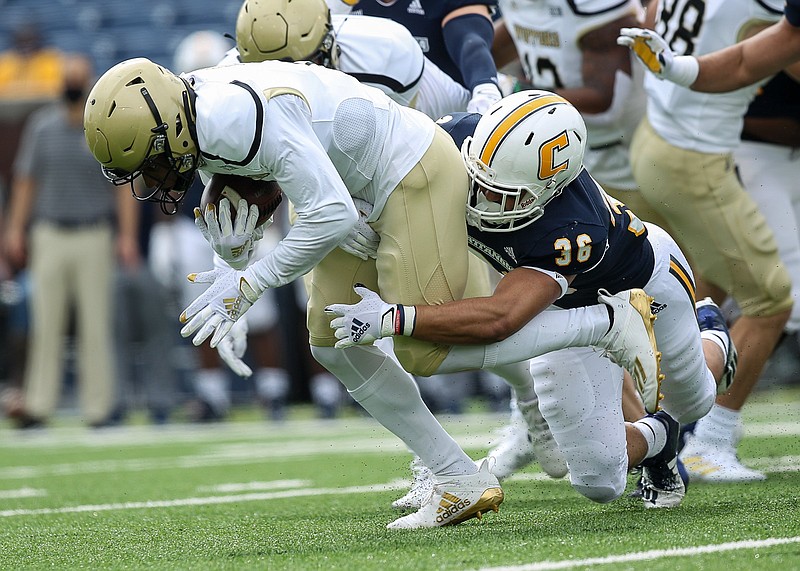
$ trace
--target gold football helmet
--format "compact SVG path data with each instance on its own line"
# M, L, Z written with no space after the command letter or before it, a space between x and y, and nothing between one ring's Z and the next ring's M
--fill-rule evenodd
M338 47L335 42L329 10L324 0L245 0L239 11L236 26L236 40L240 59L244 62L258 62L268 60L297 61L310 61L331 68L338 68Z
M101 163L104 174L114 185L130 184L136 199L159 202L165 212L174 213L192 181L199 162L194 123L194 94L186 81L148 59L136 58L119 63L103 74L89 93L84 113L84 130L87 143L95 158ZM141 175L148 189L142 192L134 187L133 181Z

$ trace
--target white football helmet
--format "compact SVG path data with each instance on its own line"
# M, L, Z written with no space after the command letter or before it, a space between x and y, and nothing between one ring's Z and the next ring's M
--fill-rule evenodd
M473 136L465 138L461 151L471 182L467 206L468 223L486 232L508 232L525 227L542 216L546 205L564 189L581 171L587 136L585 124L578 110L565 99L553 93L539 90L529 90L512 94L491 106L477 124Z

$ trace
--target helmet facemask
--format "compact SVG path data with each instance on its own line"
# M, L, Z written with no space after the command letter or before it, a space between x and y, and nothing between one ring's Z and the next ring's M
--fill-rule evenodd
M146 79L139 74L139 67L146 64L133 61L134 74L132 79L125 81L122 85L125 94L119 91L120 105L127 106L119 108L114 98L103 101L92 99L87 103L87 110L96 120L98 111L105 122L87 130L94 144L103 143L91 148L100 150L102 169L107 179L117 186L130 184L132 195L138 200L157 202L165 214L175 214L194 178L199 162L192 118L194 114L191 89L184 79L172 76L170 88L176 89L171 99L166 99L161 91L155 101L148 88L153 79L151 75ZM127 151L125 139L115 140L111 145L105 133L118 133L133 121L138 122L138 128L145 145L141 162L129 171L130 159L122 159ZM172 126L163 120L156 100L161 102L162 109L175 116ZM139 110L135 116L121 116L115 119L118 113L135 108ZM114 149L113 156L105 156L105 149ZM140 178L144 184L135 184L136 179ZM178 151L173 147L182 147L183 152ZM150 86L163 88L164 84Z
M329 18L328 25L328 29L320 45L316 51L308 57L308 60L318 65L332 69L339 69L339 61L340 47L336 41L332 26Z
M116 186L131 184L131 193L136 200L150 202L158 202L164 214L175 214L183 199L192 184L197 167L197 158L192 154L176 155L171 149L167 135L168 125L161 120L161 115L146 87L142 87L140 91L157 125L150 130L156 135L150 143L150 147L144 160L140 166L130 173L117 169L103 167L103 174ZM175 119L176 130L179 134L184 127L179 114ZM134 181L141 176L144 188L138 188ZM188 95L184 93L184 104L188 107Z
M551 192L557 181L551 179L545 186L540 188L538 194L536 188L526 185L506 185L495 180L495 171L484 164L474 155L469 156L469 144L472 137L467 137L462 148L462 157L467 168L471 183L467 203L467 222L485 232L508 232L525 227L539 219L544 213L544 206L561 191Z

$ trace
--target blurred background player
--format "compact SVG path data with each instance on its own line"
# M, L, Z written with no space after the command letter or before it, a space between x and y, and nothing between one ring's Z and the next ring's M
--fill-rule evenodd
M470 95L466 111L482 113L502 96L498 83L497 69L491 53L494 31L491 18L496 5L496 0L475 1L466 0L429 1L425 0L402 0L394 2L383 2L376 0L326 0L333 14L354 13L391 19L405 26L418 42L425 56L447 75L466 88Z
M729 93L711 94L700 93L648 74L644 80L648 98L647 115L635 133L631 156L633 172L645 198L663 216L690 257L698 280L698 297L709 296L721 303L727 295L735 299L743 314L731 327L731 336L739 352L739 363L734 382L727 393L719 396L710 413L699 422L680 455L692 480L723 482L763 480L766 475L742 465L735 452L742 433L740 412L784 330L792 305L790 279L780 259L775 239L761 212L736 175L733 152L738 145L745 112L757 89L755 85ZM646 25L662 35L678 53L700 56L731 45L782 18L783 2L776 0L759 3L744 0L710 1L690 30L680 15L692 5L682 0L668 7L659 3L649 6ZM699 308L700 318L709 322L724 319L704 306Z
M741 143L734 153L738 171L744 187L759 207L775 236L780 257L790 276L792 284L792 295L794 303L791 315L785 327L786 333L794 337L800 328L800 189L795 181L800 168L800 76L781 71L760 88L757 97L752 101L744 118Z
M112 300L116 260L125 267L139 263L135 210L139 207L129 195L122 193L114 195L83 140L82 120L84 103L93 78L92 64L87 56L75 55L64 60L62 101L38 111L29 119L17 154L4 243L9 261L17 268L28 267L31 282L29 350L25 372L23 409L16 420L18 428L27 428L44 425L58 406L65 369L65 348L71 320L74 316L80 406L86 423L95 428L110 423L115 402L116 374Z

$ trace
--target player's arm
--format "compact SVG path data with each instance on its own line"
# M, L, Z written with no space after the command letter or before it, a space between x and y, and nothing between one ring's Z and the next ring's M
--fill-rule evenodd
M521 267L513 270L502 278L491 296L466 299L436 306L416 305L416 321L412 337L426 341L449 344L485 344L501 341L516 332L537 315L555 302L564 293L560 284L551 276L536 269Z
M744 41L719 51L698 57L698 76L690 88L696 91L713 92L726 92L749 85L774 74L800 60L800 27L792 26L784 16L779 22Z
M499 100L502 96L497 85L497 70L492 54L492 47L494 35L494 28L488 6L481 4L474 4L455 8L442 19L442 30L444 42L449 55L460 71L465 86L473 95L467 107L467 111L483 113L493 103Z
M354 290L363 298L356 305L334 304L325 308L326 313L333 316L331 325L338 340L336 348L344 348L359 344L367 344L383 337L397 335L409 336L422 340L447 344L486 344L499 341L513 334L565 293L570 279L556 273L530 268L516 268L503 277L492 296L463 300L432 306L425 305L409 306L387 303L376 293L358 284Z
M36 195L36 182L32 176L24 176L17 174L12 185L4 239L5 254L12 265L19 268L24 267L27 261L27 228L31 218Z

